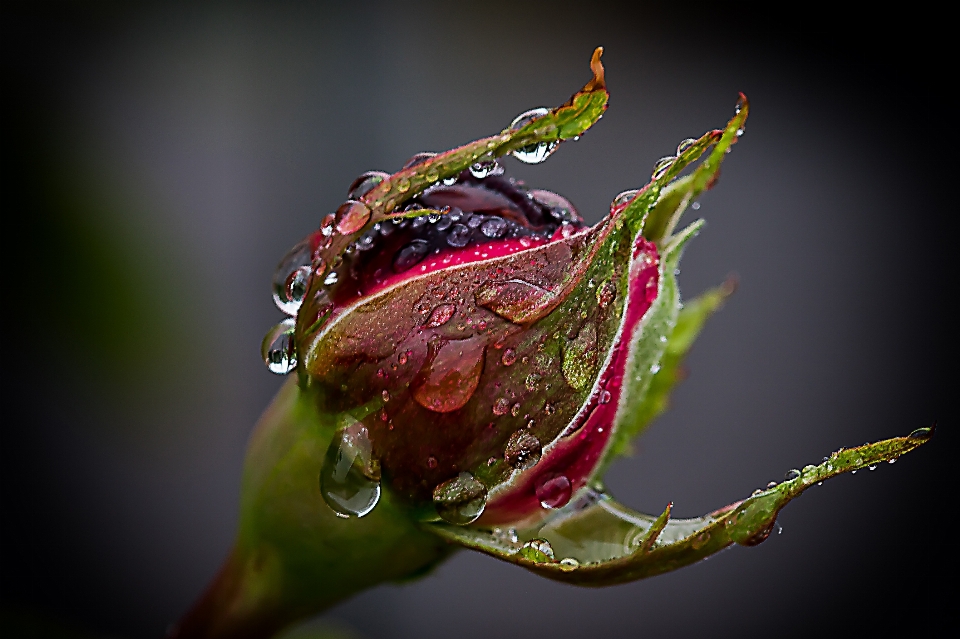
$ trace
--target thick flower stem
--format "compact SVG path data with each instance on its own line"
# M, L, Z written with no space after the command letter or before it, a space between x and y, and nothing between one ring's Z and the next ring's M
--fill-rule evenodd
M302 389L292 377L264 413L251 438L244 471L239 532L235 547L208 589L169 635L181 639L239 639L268 637L286 626L318 612L362 590L387 581L396 581L423 573L449 554L452 548L441 539L421 529L385 489L375 510L363 518L337 516L320 494L319 477L324 458L342 416L326 414L318 410L313 391Z

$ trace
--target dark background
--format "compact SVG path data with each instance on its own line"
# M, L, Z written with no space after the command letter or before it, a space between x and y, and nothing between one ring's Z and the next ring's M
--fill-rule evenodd
M678 516L702 515L842 446L898 435L940 419L935 441L891 466L840 478L810 492L782 512L782 532L757 548L734 548L698 565L634 584L592 591L559 585L487 557L463 551L421 582L373 589L327 612L323 621L365 637L613 637L646 634L795 637L817 632L943 629L952 619L956 587L941 587L956 546L947 486L956 439L948 393L946 298L955 288L946 218L957 209L945 165L952 162L955 123L943 92L950 84L937 16L912 3L889 15L844 15L834 6L795 5L763 8L544 3L519 7L507 2L291 4L136 5L35 4L3 8L4 124L4 414L0 444L0 586L5 636L160 637L211 577L232 541L245 439L281 381L259 362L259 341L279 314L270 301L269 280L277 260L342 200L350 180L367 169L395 170L415 151L445 149L499 130L522 110L561 103L587 80L589 53L602 44L612 102L603 122L540 166L507 166L536 186L561 191L595 222L618 192L644 183L656 159L731 116L739 90L752 100L747 130L700 209L709 224L684 257L681 287L688 297L736 272L741 288L707 328L687 362L692 375L674 396L674 408L638 441L636 457L618 462L607 478L613 493L630 506L656 514L672 499Z

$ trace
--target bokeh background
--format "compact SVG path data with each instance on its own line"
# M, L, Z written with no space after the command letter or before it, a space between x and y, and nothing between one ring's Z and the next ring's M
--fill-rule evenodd
M616 193L644 183L654 162L682 140L726 122L741 90L753 104L747 130L699 212L709 224L685 255L680 285L688 297L736 273L740 290L707 328L687 362L691 376L674 395L674 408L638 442L636 455L615 465L607 483L622 502L650 513L672 500L678 516L698 516L839 448L905 433L940 419L938 438L894 465L841 478L813 490L782 512L782 532L755 549L735 548L681 571L637 583L594 591L559 585L486 557L464 551L418 583L375 588L331 610L300 632L327 627L358 637L611 637L648 635L805 636L821 631L938 630L955 618L944 581L955 534L947 522L956 502L946 494L956 440L949 404L947 293L956 291L946 219L955 208L945 167L955 126L938 87L937 17L909 12L841 19L832 7L742 8L589 3L410 3L33 4L3 7L4 323L8 342L0 455L0 587L4 636L159 637L209 581L232 541L245 440L280 382L259 361L259 340L280 315L270 302L269 281L278 258L341 202L352 178L368 169L394 170L417 151L446 149L496 131L529 107L560 104L589 78L589 53L602 44L612 102L605 118L578 143L568 143L543 165L506 167L535 186L561 191L595 222Z

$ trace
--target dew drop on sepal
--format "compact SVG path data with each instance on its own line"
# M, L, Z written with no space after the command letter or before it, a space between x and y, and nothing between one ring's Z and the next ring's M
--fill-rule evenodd
M466 525L476 520L482 514L486 504L487 488L471 474L466 472L461 472L458 476L440 484L433 490L433 502L438 514L443 520L456 525Z
M362 517L370 513L378 502L381 494L379 462L373 457L372 446L367 429L363 424L351 418L347 418L351 423L339 430L335 435L327 451L320 477L321 494L328 505L341 517Z

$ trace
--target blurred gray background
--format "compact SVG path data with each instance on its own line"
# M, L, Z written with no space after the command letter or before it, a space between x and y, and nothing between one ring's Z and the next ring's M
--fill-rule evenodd
M774 10L562 3L353 3L346 4L43 4L4 9L4 245L6 357L0 467L0 585L4 625L31 636L160 637L211 578L232 541L245 440L280 383L259 361L259 340L280 315L270 300L269 281L278 258L342 201L351 179L367 169L395 170L418 150L440 151L499 130L524 109L563 102L588 79L590 52L602 44L611 98L607 115L592 131L533 168L508 159L506 168L535 186L560 191L596 222L618 192L644 184L656 159L731 116L739 90L751 98L751 117L715 188L701 199L707 227L686 252L680 282L688 297L736 273L740 290L706 329L688 361L690 377L675 394L673 408L639 440L635 457L617 463L607 479L613 493L630 506L656 514L672 499L678 517L708 512L833 451L940 421L938 438L894 465L841 478L812 490L781 514L782 532L755 549L735 548L682 571L629 585L591 590L558 585L487 557L464 551L417 583L373 589L329 611L318 621L366 637L631 637L646 634L794 637L826 630L937 630L955 616L942 589L952 534L943 522L956 503L943 488L956 440L948 414L946 294L951 290L946 218L953 205L943 162L954 126L935 86L939 52L914 43L938 18L878 17L841 23L831 9L806 5Z

